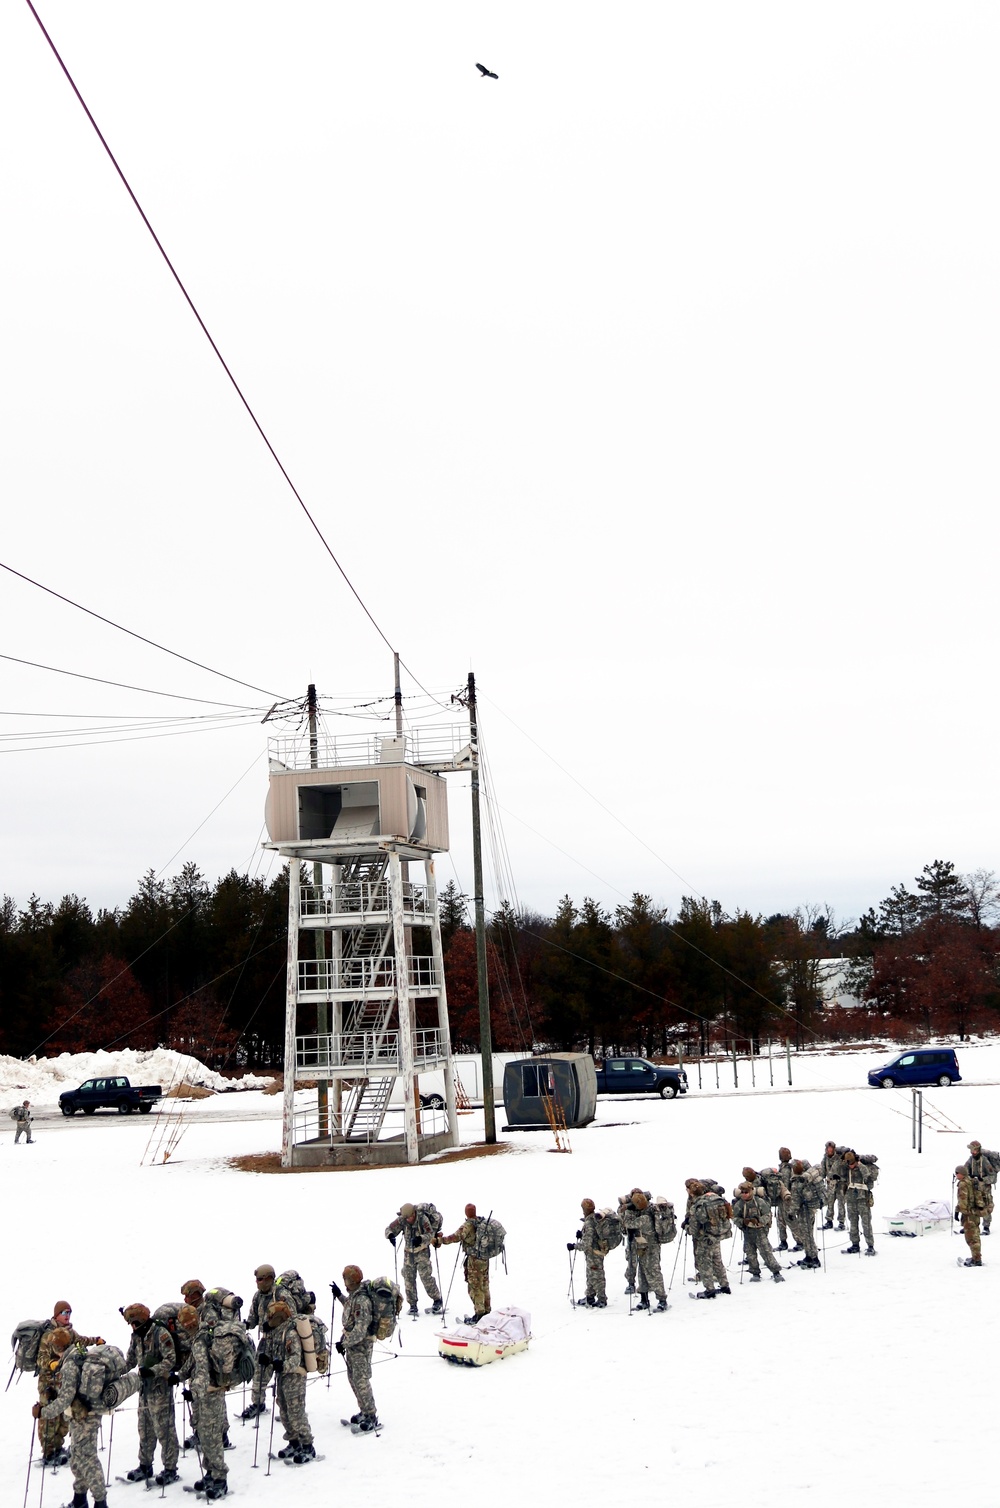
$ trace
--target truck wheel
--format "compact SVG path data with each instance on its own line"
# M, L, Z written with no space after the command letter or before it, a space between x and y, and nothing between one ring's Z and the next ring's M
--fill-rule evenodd
M431 1093L424 1098L424 1107L429 1109L438 1110L444 1109L446 1103L444 1097L436 1093Z
M96 1111L96 1107L92 1106L83 1106L83 1113L88 1116L94 1115Z
M675 1098L677 1094L677 1089L673 1084L668 1082L663 1084L660 1090L660 1095L662 1099L667 1100Z
M133 1108L130 1102L126 1100L120 1100L117 1104L117 1109L119 1114L130 1114Z
M881 1087L888 1089L894 1088L894 1080L889 1076L881 1078Z
M944 1074L938 1078L937 1082L940 1087L950 1087L952 1083L951 1076Z
M69 1103L64 1103L60 1107L63 1115L67 1117L72 1117L75 1113L76 1107Z
M140 1113L149 1114L153 1107L151 1102L140 1103L139 1107Z

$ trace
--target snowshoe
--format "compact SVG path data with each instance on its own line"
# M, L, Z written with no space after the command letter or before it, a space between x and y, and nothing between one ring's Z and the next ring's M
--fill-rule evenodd
M875 1247L869 1244L865 1252L865 1256L873 1257L877 1255Z
M585 1297L576 1300L575 1302L577 1307L594 1307L594 1300L589 1297Z
M193 1433L183 1440L183 1450L198 1450L200 1443L197 1433Z
M292 1458L301 1447L299 1442L292 1440L276 1453L276 1458L282 1460L288 1459Z
M156 1485L162 1487L176 1483L179 1479L178 1471L172 1468L165 1468L154 1478Z
M772 1280L777 1283L783 1283L785 1279L780 1271L777 1271L772 1274Z
M635 1294L636 1290L633 1284L629 1284L625 1291L626 1296L631 1296Z
M749 1281L752 1283L759 1283L761 1280L761 1273L750 1274Z
M318 1459L314 1446L311 1444L301 1446L291 1459L292 1463L297 1466L303 1465Z
M125 1480L129 1482L137 1482L147 1480L153 1478L153 1470L152 1465L145 1465L140 1463L140 1465L127 1473Z
M822 1228L825 1230L833 1229L833 1221L828 1219L824 1220Z
M841 1254L860 1254L860 1244L854 1243L845 1248L841 1249Z
M240 1413L239 1418L242 1420L251 1420L267 1412L266 1405L262 1402L257 1403L252 1403Z
M668 1309L668 1304L665 1297L661 1297L658 1301L655 1313L664 1312Z
M228 1494L228 1485L226 1479L211 1478L211 1486L206 1488L205 1493L206 1500L211 1501L220 1499Z
M596 1307L602 1308L607 1307L607 1298L598 1298L596 1301Z
M731 1295L731 1288L728 1284L724 1286L720 1286L718 1290L717 1290L720 1294Z
M976 1258L971 1257L964 1259L960 1264L965 1267L979 1267L983 1266L981 1258Z
M783 1241L779 1243L776 1249L780 1251L788 1251L788 1245L787 1241Z
M438 1297L433 1303L431 1307L427 1308L424 1312L430 1315L440 1315L443 1313L442 1300Z
M649 1309L649 1301L648 1294L643 1294L635 1306L635 1310L645 1310Z
M350 1427L357 1424L362 1417L360 1413L356 1413L348 1419L341 1419L341 1424L346 1427Z
M352 1433L361 1434L371 1434L376 1433L381 1429L382 1425L375 1414L362 1414L357 1424L352 1426Z
M716 1295L715 1291L710 1291L704 1290L696 1294L689 1295L689 1298L696 1300L702 1300L715 1299Z
M408 1317L415 1319L419 1318L419 1308L415 1301L414 1303L410 1305L407 1311Z

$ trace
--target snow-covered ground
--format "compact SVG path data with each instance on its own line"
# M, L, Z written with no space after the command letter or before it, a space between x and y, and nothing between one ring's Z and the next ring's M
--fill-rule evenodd
M381 1233L403 1199L432 1199L453 1230L468 1199L507 1225L509 1272L494 1275L493 1296L531 1311L534 1338L527 1353L478 1372L450 1367L436 1356L433 1319L402 1323L401 1342L377 1347L373 1385L385 1432L377 1439L352 1437L337 1421L355 1410L338 1357L331 1381L310 1385L309 1408L322 1462L265 1476L265 1438L253 1471L254 1431L236 1424L229 1480L240 1501L320 1508L332 1499L404 1495L423 1502L455 1493L554 1505L675 1499L706 1504L795 1502L929 1505L958 1489L982 1503L995 1501L989 1421L994 1411L1000 1265L986 1239L981 1271L956 1266L968 1249L956 1234L909 1240L882 1237L883 1217L927 1198L950 1199L951 1171L973 1136L1000 1145L1000 1045L960 1051L964 1085L926 1092L924 1153L911 1151L910 1092L864 1088L865 1073L882 1054L793 1058L793 1090L767 1081L732 1093L732 1074L678 1101L602 1099L594 1126L571 1133L572 1155L557 1155L548 1134L508 1135L509 1154L405 1170L273 1175L238 1173L227 1157L278 1148L280 1106L258 1092L186 1107L187 1129L169 1164L140 1165L154 1125L131 1118L38 1119L35 1146L13 1145L12 1126L0 1142L8 1269L4 1323L48 1313L57 1297L70 1299L79 1328L125 1344L119 1305L179 1297L179 1284L193 1275L252 1294L254 1265L296 1266L319 1294L350 1260L371 1276L392 1269L393 1252ZM568 1252L584 1195L606 1205L635 1183L683 1204L683 1178L708 1174L732 1187L744 1162L770 1163L783 1143L814 1161L829 1137L878 1154L883 1172L876 1188L876 1260L841 1256L844 1235L828 1232L825 1272L789 1271L785 1285L740 1283L735 1251L732 1297L695 1305L678 1260L667 1315L628 1315L621 1249L608 1258L610 1308L597 1312L570 1309ZM7 1392L0 1410L0 1501L20 1504L24 1489L32 1382L26 1378ZM116 1418L111 1476L136 1464L135 1417L131 1403ZM70 1476L64 1471L45 1487L45 1505L69 1501ZM463 1142L482 1137L481 1113L461 1117ZM112 1482L108 1501L117 1508L140 1491ZM446 1289L454 1266L454 1247L441 1249L441 1276ZM453 1312L466 1308L459 1273L452 1295ZM662 1250L668 1280L679 1244ZM180 1464L184 1481L196 1476L191 1457ZM28 1502L40 1497L35 1470Z
M247 1074L238 1079L229 1079L205 1066L193 1057L163 1048L147 1051L125 1050L113 1053L102 1050L24 1060L0 1055L0 1111L6 1110L28 1098L34 1106L57 1105L60 1093L94 1077L127 1076L134 1085L160 1085L164 1091L181 1083L222 1092L260 1089L272 1081L266 1076Z

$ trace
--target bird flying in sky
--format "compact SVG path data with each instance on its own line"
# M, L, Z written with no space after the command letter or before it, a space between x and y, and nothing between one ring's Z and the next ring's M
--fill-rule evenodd
M498 79L498 74L489 70L486 66L478 62L475 66L476 66L482 77L487 78Z

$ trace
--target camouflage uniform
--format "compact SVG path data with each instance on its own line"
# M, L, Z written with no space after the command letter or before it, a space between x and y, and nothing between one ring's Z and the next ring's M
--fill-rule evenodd
M652 1291L658 1299L665 1302L665 1291L660 1258L660 1244L656 1235L654 1217L649 1208L637 1213L634 1241L638 1266L638 1281L640 1293L646 1299Z
M385 1236L391 1239L402 1234L404 1245L402 1265L402 1274L406 1299L411 1309L417 1306L417 1277L418 1273L425 1291L434 1303L440 1303L442 1296L432 1270L430 1255L430 1248L436 1233L432 1224L425 1212L416 1209L413 1220L409 1220L399 1215L386 1227Z
M36 1362L39 1402L44 1406L50 1399L50 1389L53 1385L59 1366L58 1354L54 1350L51 1343L57 1325L53 1318L40 1343ZM68 1421L62 1415L51 1419L38 1418L38 1436L44 1458L54 1455L62 1448L69 1427ZM73 1343L85 1348L97 1344L101 1338L81 1336L70 1325L66 1327Z
M309 1446L313 1444L313 1435L305 1408L307 1374L304 1364L301 1338L297 1334L295 1318L292 1318L265 1333L261 1342L261 1347L271 1362L280 1362L276 1386L276 1398L286 1441Z
M343 1327L342 1342L349 1383L354 1393L361 1413L374 1416L376 1408L371 1388L372 1355L375 1337L369 1333L374 1317L371 1301L363 1289L359 1288L349 1296L343 1308Z
M846 1202L851 1243L854 1247L859 1245L859 1218L869 1250L874 1250L871 1215L873 1196L870 1189L871 1173L869 1166L859 1161L852 1166L847 1166Z
M58 1389L56 1397L42 1408L41 1420L58 1419L67 1408L70 1414L71 1451L70 1460L75 1495L84 1496L89 1490L96 1505L106 1501L106 1482L97 1451L97 1436L102 1416L101 1410L93 1409L77 1396L82 1368L86 1355L84 1347L78 1344L67 1348L57 1375Z
M710 1206L722 1202L721 1196L710 1191L689 1200L688 1219L697 1274L707 1292L714 1292L716 1281L723 1292L730 1292L726 1268L721 1256L721 1238L713 1234L710 1227Z
M822 1206L825 1190L817 1170L807 1167L799 1174L792 1171L789 1190L791 1196L787 1208L787 1220L797 1244L801 1246L810 1262L818 1262L818 1251L814 1232L816 1211Z
M192 1415L195 1420L199 1451L206 1474L222 1482L228 1475L224 1441L227 1429L226 1390L219 1383L213 1382L213 1371L210 1355L213 1328L210 1322L194 1336L189 1354L181 1369L181 1379L190 1378L190 1391L192 1395Z
M31 1130L32 1117L29 1109L22 1105L14 1108L11 1115L16 1124L16 1129L14 1141L16 1146L21 1137L25 1133L28 1144L33 1141Z
M774 1207L779 1238L779 1242L786 1243L788 1231L786 1221L786 1215L788 1207L788 1200L783 1200ZM777 1171L785 1188L790 1190L791 1178L791 1158L781 1159L777 1165Z
M145 1466L152 1466L157 1442L160 1446L163 1467L168 1470L176 1469L179 1447L176 1431L173 1388L169 1379L176 1374L178 1362L175 1341L166 1326L150 1321L144 1328L134 1330L126 1357L126 1365L129 1372L138 1366L152 1369L154 1376L142 1379L138 1401L139 1463Z
M733 1221L743 1235L744 1251L747 1265L752 1276L760 1276L759 1259L763 1258L764 1263L772 1273L779 1273L781 1266L774 1254L768 1236L771 1219L771 1210L768 1199L756 1188L752 1197L748 1201L738 1196L733 1202Z
M267 1307L277 1300L273 1279L269 1287L261 1288L259 1284L251 1302L245 1326L248 1331L259 1326L261 1330L261 1340L258 1345L251 1391L252 1405L259 1410L263 1407L264 1395L273 1374L271 1359L265 1348ZM286 1292L282 1299L296 1312L295 1303Z
M480 1319L491 1310L489 1274L489 1260L472 1255L476 1247L479 1226L483 1222L482 1217L477 1216L466 1220L451 1236L437 1238L442 1245L460 1242L465 1252L463 1270L475 1318Z
M977 1207L976 1190L971 1177L960 1177L958 1181L956 1201L956 1216L962 1223L963 1234L970 1251L970 1257L977 1266L981 1264L980 1222L983 1211Z
M586 1297L595 1300L607 1300L604 1265L606 1250L598 1237L596 1212L583 1216L580 1238L576 1248L584 1253L586 1268Z
M835 1212L841 1229L845 1224L845 1170L842 1152L836 1148L836 1144L828 1143L818 1167L826 1182L827 1192L825 1214L826 1228L833 1228ZM834 1152L829 1151L830 1145L834 1145Z
M994 1205L994 1197L993 1190L996 1184L999 1171L992 1158L983 1152L981 1144L970 1142L970 1151L978 1145L979 1153L973 1153L964 1165L971 1179L977 1183L982 1192L983 1199L982 1220L982 1229L984 1234L989 1235Z

